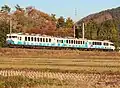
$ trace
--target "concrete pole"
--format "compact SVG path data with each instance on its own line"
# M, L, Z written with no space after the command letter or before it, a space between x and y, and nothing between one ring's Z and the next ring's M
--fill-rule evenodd
M82 29L83 38L84 40L84 22L83 24L83 31Z
M12 20L10 16L10 35L12 32Z
M74 25L74 39L75 37L75 23Z

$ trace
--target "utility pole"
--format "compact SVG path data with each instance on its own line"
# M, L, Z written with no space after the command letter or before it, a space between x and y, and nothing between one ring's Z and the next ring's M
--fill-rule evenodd
M10 15L10 35L12 32L12 19Z
M85 30L84 26L84 22L82 26L82 30L83 40L84 38L84 28Z
M10 25L10 35L12 32L12 18L10 13L9 17L10 15L9 19ZM7 5L7 0L5 0L5 5Z
M75 34L76 26L75 28L76 25L74 23L74 37L75 39Z

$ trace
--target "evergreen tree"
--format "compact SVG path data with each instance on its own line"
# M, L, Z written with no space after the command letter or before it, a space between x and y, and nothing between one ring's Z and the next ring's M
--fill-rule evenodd
M118 37L117 30L117 29L113 22L114 21L108 20L104 22L99 26L101 26L101 30L99 32L99 38L103 40L108 40L113 41L113 42L117 40L117 35Z
M67 28L72 28L74 24L73 20L69 17L66 19L65 26Z
M19 7L21 6L17 4L16 7L15 5L16 10L23 11L23 8Z
M1 7L1 12L5 12L9 13L11 9L8 5L5 5Z
M56 27L57 25L57 28L59 28L65 27L65 20L62 15L59 19L58 17L57 23Z
M55 14L51 14L52 21L56 22L57 21L56 16Z
M97 35L98 27L96 23L92 20L85 26L85 37L88 39L97 39Z
M82 38L82 26L76 26L75 29L75 37L78 38Z

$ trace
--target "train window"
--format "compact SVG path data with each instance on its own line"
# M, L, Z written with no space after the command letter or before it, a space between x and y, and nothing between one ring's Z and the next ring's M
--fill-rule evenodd
M63 43L63 40L61 40L61 43Z
M22 40L22 37L20 37L20 40Z
M114 46L114 44L110 44L110 46Z
M104 43L105 47L106 46L110 45L108 43Z
M11 36L8 37L11 38Z
M34 41L36 42L36 37L34 37Z
M63 40L57 40L58 43L63 43Z
M16 36L11 36L13 38Z
M100 42L94 42L91 44L96 45L102 45L102 43Z
M66 43L68 43L68 40L66 40Z
M46 42L48 42L48 39L46 37Z
M80 44L80 41L78 41L78 44Z
M95 42L96 45L98 45L98 42Z
M74 39L74 43L75 45L75 41Z
M73 40L71 40L71 44L73 44Z
M85 44L85 41L83 41L83 44Z
M93 42L93 45L97 45L97 43L95 42Z
M28 41L30 41L30 37L28 37Z
M76 41L76 44L78 44L78 41Z
M82 40L81 42L80 40L80 44L83 44Z
M40 42L42 42L42 38L40 38Z
M31 41L33 41L33 37L31 37Z
M69 45L71 43L69 39Z
M51 42L51 39L49 37L49 42Z
M45 42L45 38L43 38L43 42Z
M39 42L39 38L37 38L37 42Z
M79 44L77 43L79 42L75 41L76 44Z
M25 41L27 41L27 37L25 37Z
M102 43L100 42L98 42L97 45L102 45Z
M17 36L12 36L12 38L17 38Z
M97 45L97 42L95 42L95 45Z

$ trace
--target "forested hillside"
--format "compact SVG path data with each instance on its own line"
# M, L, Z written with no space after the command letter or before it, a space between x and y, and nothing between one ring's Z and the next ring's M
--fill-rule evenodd
M4 46L5 44L5 42L6 34L10 32L10 26L11 28L13 33L19 33L17 32L27 33L31 33L47 35L55 36L59 36L63 37L68 36L73 36L73 32L72 28L74 23L72 19L70 17L66 18L62 17L62 16L58 18L57 19L55 14L47 14L38 10L31 6L24 8L20 7L22 6L17 5L14 7L15 9L15 11L11 11L11 9L14 9L12 8L11 8L7 5L5 5L1 7L0 12L0 46ZM10 25L11 23L11 27Z
M77 33L78 37L82 37L81 34L82 36L81 29L82 31L81 25L84 21L85 25L85 38L90 39L106 40L109 40L115 43L116 46L120 46L120 7L112 9L109 9L98 13L92 14L82 19L76 23L78 27L79 33L78 31L78 35Z

